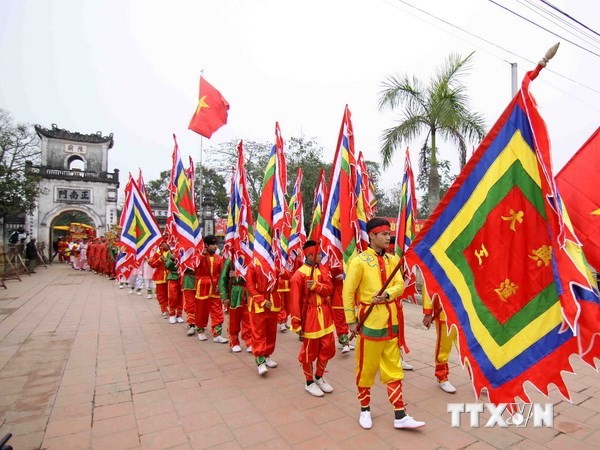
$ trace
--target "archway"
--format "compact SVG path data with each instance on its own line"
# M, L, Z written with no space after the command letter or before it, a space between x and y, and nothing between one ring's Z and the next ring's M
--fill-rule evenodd
M63 237L68 237L73 231L82 232L89 230L91 231L89 227L93 227L94 230L97 229L97 225L94 219L88 213L78 209L65 209L59 213L50 221L49 232L49 241L51 244L48 250L50 262L56 257L58 250L58 240ZM73 224L81 224L81 226L75 225Z
M84 159L80 156L79 155L75 155L70 157L67 159L67 169L71 171L82 171L82 172L86 170L85 163Z

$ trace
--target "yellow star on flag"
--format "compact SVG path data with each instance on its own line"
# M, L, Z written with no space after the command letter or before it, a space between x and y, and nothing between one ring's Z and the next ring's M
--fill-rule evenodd
M597 209L591 212L592 215L600 215L600 208L598 209Z
M205 102L206 96L207 95L203 96L198 100L197 110L196 108L196 114L200 112L202 108L210 108L210 106Z

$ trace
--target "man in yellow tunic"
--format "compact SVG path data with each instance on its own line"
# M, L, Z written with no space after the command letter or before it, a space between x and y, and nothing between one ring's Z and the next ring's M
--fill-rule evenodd
M398 262L398 256L385 253L390 241L390 224L386 219L374 218L367 223L367 231L370 241L369 248L350 261L343 287L343 298L346 317L351 335L358 335L356 350L356 381L361 409L359 423L362 428L369 429L373 426L370 409L370 391L378 370L381 379L387 388L388 398L394 409L395 415L394 428L418 428L424 426L424 422L418 421L406 414L402 394L402 380L404 376L401 366L399 345L403 344L399 318L402 314L399 298L404 289L402 271L398 271L381 295L379 292L390 276Z

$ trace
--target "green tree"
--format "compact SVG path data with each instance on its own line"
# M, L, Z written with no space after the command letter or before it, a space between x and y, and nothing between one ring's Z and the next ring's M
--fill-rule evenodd
M204 192L210 191L213 194L215 202L215 214L219 217L226 217L227 212L228 200L227 191L225 187L225 179L214 169L205 166L202 170L203 184L203 188ZM170 180L171 170L160 171L159 178L146 182L146 188L151 204L158 205L168 205L168 187ZM195 184L194 184L197 201L197 209L200 214L201 209L200 188L200 168L198 163L195 173Z
M38 178L32 171L26 171L26 161L38 165L41 153L39 139L36 133L29 124L15 123L9 112L0 108L0 193L0 215L4 224L6 217L31 211L35 206L35 202L39 193Z
M440 181L439 164L437 159L438 147L437 138L454 143L458 148L461 169L466 162L467 143L480 141L485 134L482 115L469 110L468 98L462 78L468 71L473 52L463 59L459 55L451 54L445 63L429 81L427 86L414 76L390 76L384 84L379 99L379 110L402 108L402 117L398 125L384 131L381 152L385 168L389 165L395 152L401 145L409 143L426 133L425 141L421 148L430 148L427 193L427 208L431 212L440 200Z

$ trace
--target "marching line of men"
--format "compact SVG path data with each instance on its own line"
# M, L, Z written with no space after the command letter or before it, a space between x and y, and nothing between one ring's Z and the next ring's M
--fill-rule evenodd
M148 265L154 269L153 280L156 287L156 297L163 317L173 324L187 322L187 336L197 335L200 341L208 340L208 319L213 342L221 344L229 343L230 352L242 353L242 342L255 359L258 374L263 376L279 364L273 359L278 331L286 331L289 316L292 331L297 333L301 342L298 358L305 380L304 388L310 394L319 398L335 390L324 378L327 365L336 352L335 333L342 355L355 348L349 342L356 336L355 366L357 395L360 406L359 423L363 429L371 429L370 392L377 374L386 386L389 400L394 410L394 427L401 429L420 428L426 424L407 415L402 388L403 372L413 368L402 360L401 349L408 351L404 337L404 322L401 298L405 286L401 270L392 275L399 257L386 251L390 243L390 222L375 217L366 224L371 246L350 261L344 281L340 271L333 271L321 263L321 251L317 242L309 240L303 245L305 260L291 275L270 282L258 267L250 263L245 278L236 275L232 262L217 253L217 238L212 235L204 236L205 250L195 270L186 270L180 278L176 260L164 240L148 259ZM449 393L457 392L448 380L448 356L455 337L447 334L443 312L424 295L423 325L428 327L435 322L438 337L434 356L436 365L435 373L441 389ZM227 312L229 337L223 337L224 307ZM378 294L385 284L387 289Z

